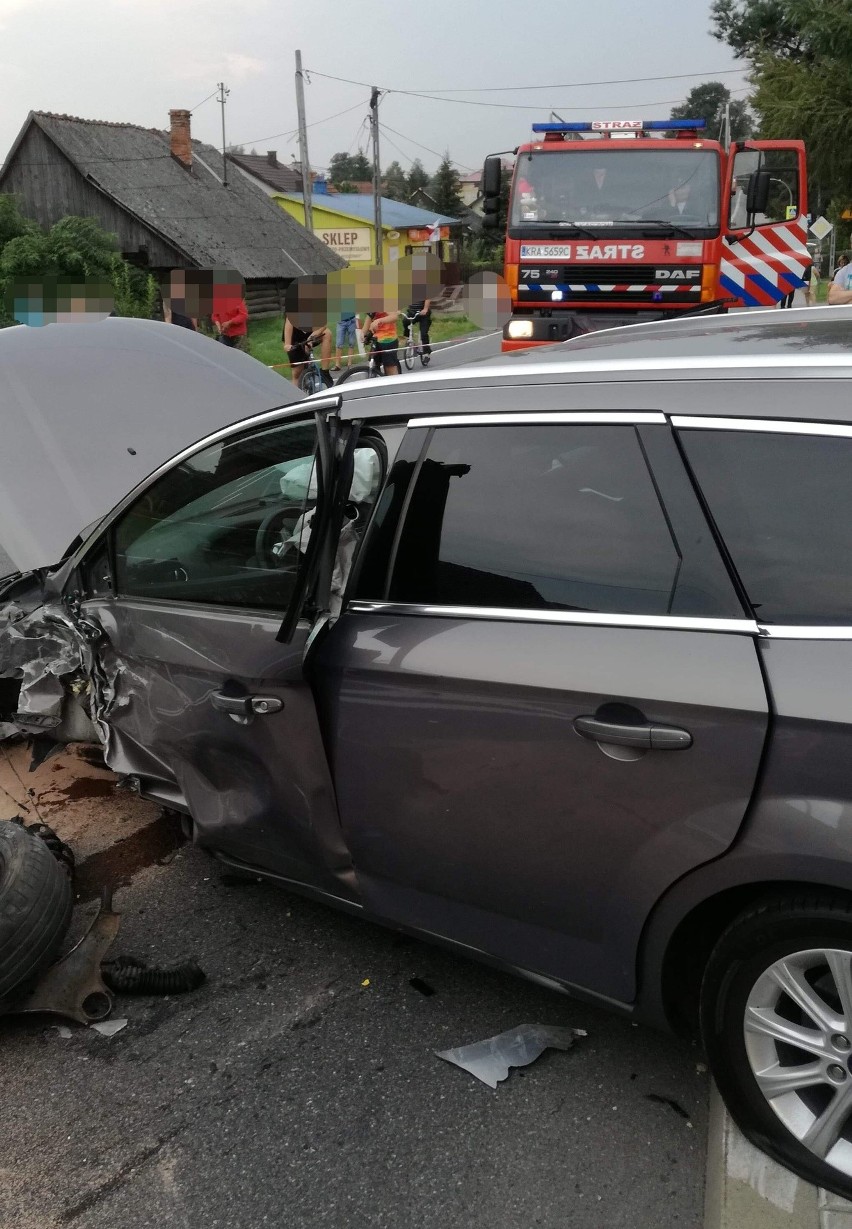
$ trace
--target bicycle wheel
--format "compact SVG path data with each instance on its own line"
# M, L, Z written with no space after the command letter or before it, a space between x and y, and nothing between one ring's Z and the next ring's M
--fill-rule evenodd
M300 378L299 385L307 397L322 390L323 386L322 376L318 367L314 365L310 365L305 371Z
M403 353L403 358L406 369L410 371L413 369L415 361L415 346L412 338L410 335Z
M336 385L339 385L351 379L358 380L373 378L373 373L368 363L361 365L356 365L348 369L337 378Z

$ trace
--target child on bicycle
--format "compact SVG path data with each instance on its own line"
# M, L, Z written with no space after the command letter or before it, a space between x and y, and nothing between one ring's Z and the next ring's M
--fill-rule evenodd
M412 302L406 310L404 323L406 339L408 339L415 322L419 324L420 339L422 352L422 361L424 366L429 364L431 357L430 337L429 332L431 324L431 301L427 298Z
M332 387L333 381L329 371L331 358L332 340L331 330L324 324L310 330L294 325L289 317L285 316L282 334L282 341L291 366L291 380L299 388L301 378L306 366L311 360L311 353L313 346L319 343L321 347L320 365L322 381L325 387Z
M366 316L367 327L364 335L365 341L372 344L372 356L380 370L386 375L395 375L400 373L398 350L398 340L396 316L384 311L379 311Z

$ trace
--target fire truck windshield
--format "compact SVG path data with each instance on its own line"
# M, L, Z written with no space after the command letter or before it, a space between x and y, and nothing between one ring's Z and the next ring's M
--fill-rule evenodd
M572 143L552 152L523 153L517 158L509 226L526 229L545 225L589 228L618 226L626 229L667 225L691 231L719 230L719 159L715 151L678 148L674 142L666 142L663 150L631 149L613 141L613 149L584 151L578 143Z

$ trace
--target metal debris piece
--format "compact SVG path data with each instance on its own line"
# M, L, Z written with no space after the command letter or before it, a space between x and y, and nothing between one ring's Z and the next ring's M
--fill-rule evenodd
M90 1026L92 1030L106 1037L111 1037L123 1029L128 1023L128 1018L116 1018L116 1019L95 1023Z
M567 1027L524 1024L487 1039L465 1046L434 1052L437 1056L464 1069L493 1089L508 1077L510 1068L530 1065L548 1048L567 1050L571 1048L578 1031Z
M50 1013L64 1017L85 1025L106 1020L112 1011L113 997L103 980L100 969L102 959L114 940L120 924L120 915L112 910L111 893L104 890L99 912L89 929L72 950L42 974L30 994L12 1003L6 1010L6 1014Z

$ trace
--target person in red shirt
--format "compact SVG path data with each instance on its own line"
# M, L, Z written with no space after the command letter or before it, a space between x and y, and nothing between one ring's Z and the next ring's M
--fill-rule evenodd
M214 284L212 320L218 335L218 340L232 347L238 346L240 338L247 336L248 311L243 295L244 289L242 279Z

